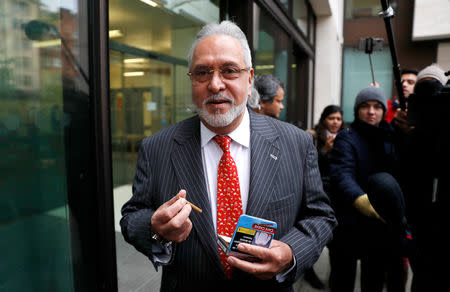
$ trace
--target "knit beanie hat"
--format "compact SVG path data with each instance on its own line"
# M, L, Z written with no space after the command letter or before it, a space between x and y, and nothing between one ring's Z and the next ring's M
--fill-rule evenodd
M445 73L437 64L433 64L429 66L420 71L417 76L417 82L418 82L422 79L428 77L433 78L441 82L442 85L446 85L448 79L446 75L445 77Z
M369 101L376 101L382 104L384 113L386 112L387 108L387 100L386 96L384 92L381 88L371 86L363 89L357 94L354 106L355 117L357 117L357 113L359 108L362 103Z

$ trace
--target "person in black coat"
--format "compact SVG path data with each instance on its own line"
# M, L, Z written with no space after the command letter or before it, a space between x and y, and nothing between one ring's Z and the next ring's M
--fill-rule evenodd
M432 64L419 72L414 92L408 102L408 111L396 113L394 123L403 139L400 155L402 170L403 191L405 195L407 210L407 215L415 240L416 252L409 257L413 274L411 288L412 292L433 291L450 291L450 283L447 277L450 270L450 256L446 234L450 221L448 214L448 208L450 204L450 172L448 168L450 164L450 158L448 154L450 147L450 132L445 117L448 113L450 94L448 79L444 71L436 64Z
M388 291L404 291L405 281L405 272L402 258L397 254L393 247L388 222L377 212L369 199L374 187L370 184L372 176L380 174L383 179L381 185L387 181L395 183L398 170L398 162L394 137L394 131L390 124L383 120L387 106L386 97L382 89L375 87L369 87L360 91L356 98L354 108L355 119L349 128L339 132L334 142L334 146L329 156L331 184L331 198L339 225L335 231L333 241L329 244L331 266L330 287L332 291L353 291L356 273L357 258L361 260L361 291L382 291L386 274ZM400 188L394 188L394 195L402 196ZM378 211L385 211L381 207Z

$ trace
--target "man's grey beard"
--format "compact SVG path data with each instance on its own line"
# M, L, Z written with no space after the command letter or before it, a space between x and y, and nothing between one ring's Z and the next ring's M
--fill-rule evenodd
M205 121L209 125L212 127L224 127L230 125L243 111L246 106L246 101L241 103L240 105L235 105L235 102L233 98L221 95L222 94L215 94L203 101L201 108L197 107L195 109L201 119ZM225 113L221 115L219 110L215 114L210 114L206 108L207 103L215 100L228 100L231 104L231 108Z

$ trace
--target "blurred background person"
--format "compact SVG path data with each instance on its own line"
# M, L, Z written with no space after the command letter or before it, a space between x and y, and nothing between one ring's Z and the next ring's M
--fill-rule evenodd
M260 103L260 97L258 91L252 86L251 90L251 94L248 99L247 102L247 106L254 110L255 111L260 109L261 107L259 103Z
M281 112L284 108L283 102L284 98L284 86L282 82L276 77L272 75L260 75L255 78L255 82L254 87L257 91L260 99L259 108L253 108L256 112L276 118L278 118Z
M318 124L311 130L306 130L313 135L315 145L318 152L318 162L324 190L330 197L330 175L328 155L332 148L333 148L334 140L338 132L344 128L345 124L343 121L343 110L338 105L329 105L324 108L321 114ZM313 287L317 289L323 289L326 287L315 272L313 268L307 269L304 274L304 279Z
M396 254L390 240L389 226L374 208L369 199L372 190L369 186L369 181L372 176L381 173L391 177L396 177L398 173L398 159L394 142L394 131L391 125L383 119L387 109L387 100L383 90L377 87L368 87L361 90L356 97L354 108L354 122L346 129L338 133L329 156L332 193L332 201L339 224L334 233L334 238L329 245L331 271L330 278L330 285L331 291L341 292L354 290L357 260L361 259L361 291L382 291L386 277L388 291L404 291L405 273L402 257Z
M401 69L401 81L404 97L407 102L409 95L414 92L414 87L417 81L417 77L418 71L414 69ZM387 105L388 105L386 114L384 118L386 121L390 122L394 119L395 114L400 107L400 104L396 95L393 98L387 101Z
M328 153L332 150L337 133L345 127L345 123L343 121L343 111L341 107L336 105L327 105L322 112L318 123L313 130L309 130L307 131L313 135L315 144L318 151L318 159L319 167L325 192L329 195L330 187L329 182L330 178L329 177L330 173L329 168Z

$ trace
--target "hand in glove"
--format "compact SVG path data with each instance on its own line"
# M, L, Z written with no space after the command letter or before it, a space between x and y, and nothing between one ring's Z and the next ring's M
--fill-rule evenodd
M364 215L372 218L376 218L380 220L384 223L386 223L386 222L376 211L370 202L367 194L364 194L360 196L353 202L353 206L360 212Z

